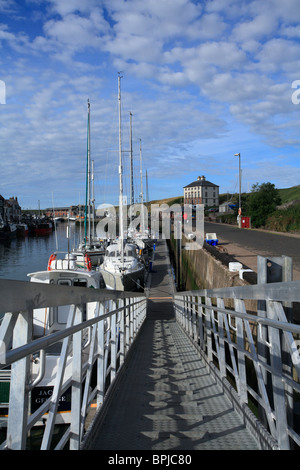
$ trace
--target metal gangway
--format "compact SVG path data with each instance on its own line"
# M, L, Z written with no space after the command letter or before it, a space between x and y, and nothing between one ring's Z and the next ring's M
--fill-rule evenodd
M0 449L26 449L29 435L41 424L40 449L160 450L241 449L296 449L300 444L298 413L300 365L298 347L300 336L300 326L291 320L291 312L300 300L300 281L267 283L227 288L180 292L175 289L166 244L163 240L157 243L151 274L144 294L46 285L16 281L0 280L1 297L0 313L5 313L0 326L0 372L10 376L8 415L2 429L4 436ZM66 329L38 339L32 338L32 311L36 308L73 304ZM52 393L35 412L31 410L31 396L43 374L43 364L47 349L58 341L63 342ZM71 406L68 421L58 442L53 443L58 420L60 398L67 389L71 395ZM83 305L87 302L94 302L95 316L86 322L83 318ZM40 374L33 382L29 370L33 360L40 363ZM88 330L87 354L82 354L83 338ZM65 372L68 355L72 357L72 373Z

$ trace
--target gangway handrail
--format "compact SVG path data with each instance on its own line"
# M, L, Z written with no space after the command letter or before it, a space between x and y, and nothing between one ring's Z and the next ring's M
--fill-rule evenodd
M300 355L297 347L300 343L300 324L288 321L285 309L288 308L289 316L294 303L300 302L300 281L282 282L240 286L227 288L201 289L193 291L177 292L174 296L174 307L177 321L196 347L210 370L238 402L238 408L244 410L245 416L252 417L249 421L253 431L268 441L271 448L288 449L300 446L300 436L293 423L294 413L293 397L300 393ZM256 404L259 422L253 417L248 407L250 401ZM257 308L260 300L264 301L265 309Z
M300 281L289 281L287 282L279 282L265 283L250 285L237 286L221 288L206 289L202 289L190 291L187 291L176 293L181 295L204 296L214 297L215 293L218 297L229 298L233 298L247 300L245 299L254 300L270 300L288 302L292 301L295 302L300 302Z
M0 296L0 313L11 312L17 312L30 309L48 307L61 306L70 304L70 294L72 296L74 304L82 304L87 301L98 301L113 300L137 297L141 298L145 294L137 292L133 292L117 291L105 289L93 289L85 287L63 286L59 285L45 284L37 282L32 282L0 279L0 289L5 295Z
M123 368L127 356L146 316L146 296L141 293L79 287L50 285L32 282L0 280L0 289L7 294L0 297L0 313L5 315L0 324L0 369L10 373L10 394L8 408L6 440L0 444L0 449L26 449L27 433L42 420L46 422L40 449L51 449L59 398L67 389L71 388L72 405L70 414L71 418L65 433L55 448L60 449L69 441L70 449L79 449L85 434L89 407L94 400L97 411L104 405L107 388L111 387ZM62 341L61 353L58 357L53 394L35 411L30 413L30 396L34 382L30 375L30 363L39 351L44 351L52 345ZM47 307L59 307L65 305L71 305L66 328L38 338L33 338L33 314L35 309ZM84 306L91 303L95 317L84 320ZM83 339L88 330L90 336L88 349ZM71 374L68 364L70 353L73 357L71 364ZM96 372L96 384L92 383L92 375ZM86 348L86 354L82 356L82 347Z
M241 311L235 310L228 308L222 308L204 303L201 303L201 307L207 309L212 309L215 311L228 314L229 319L231 315L243 319L247 320L250 322L256 323L260 325L271 326L278 329L286 331L300 335L300 325L286 322L282 321L274 320L263 317L256 315L244 313ZM198 300L197 302L189 301L189 306L195 306L199 305ZM180 301L180 296L175 295L174 298ZM229 326L231 327L231 329L236 331L236 328L232 325ZM229 320L230 325L230 319Z

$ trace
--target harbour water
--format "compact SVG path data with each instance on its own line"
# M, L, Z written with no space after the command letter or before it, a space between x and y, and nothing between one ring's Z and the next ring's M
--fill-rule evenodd
M56 230L48 235L39 237L35 236L28 236L20 238L15 238L10 241L0 243L0 278L14 280L29 281L28 273L47 269L48 261L51 254L56 251L60 251L64 252L68 251L68 245L70 250L78 246L84 228L72 222L70 224L70 236L67 240L67 222L60 222L56 224Z

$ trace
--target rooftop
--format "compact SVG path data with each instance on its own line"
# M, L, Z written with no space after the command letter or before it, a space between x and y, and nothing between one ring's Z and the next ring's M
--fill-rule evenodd
M219 186L213 183L206 180L205 177L206 176L198 176L197 180L184 187L185 188L199 186L210 186L219 187Z

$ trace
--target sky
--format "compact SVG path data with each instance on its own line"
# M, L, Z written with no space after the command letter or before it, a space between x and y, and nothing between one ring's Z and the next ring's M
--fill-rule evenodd
M202 175L219 187L219 193L238 193L238 152L241 160L242 191L251 191L252 184L270 182L278 188L286 188L300 184L300 0L83 0L0 0L0 193L4 198L17 197L22 209L46 208L85 203L87 143L87 102L90 101L91 158L94 162L94 191L96 204L118 204L118 74L121 78L122 141L124 176L124 192L129 196L130 113L132 113L132 134L135 182L135 201L140 201L140 155L142 163L144 201L184 195L182 189Z

